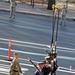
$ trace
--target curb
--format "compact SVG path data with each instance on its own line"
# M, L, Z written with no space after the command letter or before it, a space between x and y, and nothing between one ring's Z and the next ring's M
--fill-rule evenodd
M50 15L48 14L38 13L34 12L22 11L16 10L16 13L26 14L31 15L41 16L50 17L52 18L53 17L50 13ZM67 17L66 19L68 20L75 21L75 17ZM11 10L7 9L0 8L0 11L11 12L9 11ZM60 17L59 16L59 18L60 18Z
M48 17L52 17L52 15L40 13L33 12L23 11L16 10L16 13L26 14L30 15L43 16ZM0 8L0 11L10 12L10 10L8 9L4 9Z

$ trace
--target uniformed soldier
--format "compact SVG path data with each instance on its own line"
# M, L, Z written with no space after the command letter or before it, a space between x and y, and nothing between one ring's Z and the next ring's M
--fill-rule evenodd
M49 65L51 64L51 60L50 56L46 56L45 58L46 64L50 64Z
M43 71L43 75L49 75L51 71L52 71L50 66L45 62L47 61L43 61L44 63L42 71Z
M10 68L9 75L20 75L22 72L19 62L18 57L19 59L19 57L18 53L14 53L14 58L12 62L11 63Z
M56 71L58 67L57 63L57 59L56 56L57 58L57 53L55 51L51 53L51 59L52 57L51 63L52 71L53 75L56 75Z
M8 18L13 18L11 17L15 18L15 14L16 6L17 5L15 1L16 0L10 0L10 17Z
M65 22L66 24L66 19L67 9L65 4L64 3L61 13L61 20L60 24L61 26L64 22L64 27L66 25Z
M45 57L46 62L50 68L51 72L50 70L51 75L54 74L52 75L56 75L56 71L58 67L56 58L57 54L58 53L51 52L53 53L49 53L51 54Z
M43 75L43 70L42 72L43 66L43 62L39 62L38 61L37 66L39 70L38 72L38 70L36 70L34 75L40 75L39 71L42 73L40 74Z

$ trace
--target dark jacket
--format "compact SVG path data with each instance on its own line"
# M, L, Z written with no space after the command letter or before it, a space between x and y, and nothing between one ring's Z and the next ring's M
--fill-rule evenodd
M45 67L41 70L43 71L43 75L47 75L51 72L51 68L49 67Z

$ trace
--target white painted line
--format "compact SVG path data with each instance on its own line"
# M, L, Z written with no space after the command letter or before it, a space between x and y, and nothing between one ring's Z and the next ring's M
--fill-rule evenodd
M0 74L9 75L9 73L5 72L0 72Z
M24 66L35 67L33 65L22 63L20 63L20 65ZM11 61L1 60L0 61L0 62L11 63Z
M13 50L12 48L12 52L18 52L19 53L32 55L37 56L47 56L47 54L36 53L23 51L19 50ZM75 61L75 58L73 57L61 56L57 56L57 58L67 60ZM8 51L8 49L4 48L0 48L0 50L4 51Z
M59 67L59 69L66 70L70 71L70 70L75 72L75 70L73 69L63 67Z
M58 71L68 73L75 74L75 72L64 70L58 69L60 70L56 70Z
M0 69L2 68L2 69L5 69L5 70L3 70L3 71L6 71L6 68L8 70L10 66L10 64L9 65L6 65L6 64L0 64ZM24 71L28 71L28 69L27 68L24 68L22 67L22 70L24 72ZM1 69L0 71L2 71ZM22 64L22 63L21 63Z
M12 42L22 43L35 45L42 46L46 46L47 48L48 45L41 44L28 42L20 41L16 40L12 40ZM0 38L0 40L8 41L8 39L2 38Z
M34 45L35 46L27 45L26 45L13 43L11 44L14 45L23 47L27 47L30 48L28 47L32 48L41 49L45 50L47 48L45 47L39 47L38 45L38 47Z
M19 46L23 47L27 48L26 47L30 48L34 48L40 50L38 49L45 50L49 50L49 48L45 47L39 47L38 45L38 47L34 45L35 46L31 45L26 45L14 43L11 44L13 45L21 47ZM68 52L73 53L75 53L75 49L71 49L69 50L68 48L60 47L62 48L58 47L57 46L57 51L66 52L70 53ZM9 44L6 42L0 42L0 43Z
M19 46L23 47L27 47L30 48L28 47L33 48L40 49L44 50L48 48L46 47L42 46L44 47L36 45L25 44L13 43L12 41L11 45ZM5 42L1 41L0 43L3 44L7 44L8 46L8 42Z
M5 74L9 74L10 65L2 64L0 64L0 73ZM24 73L29 70L29 69L21 67L22 69L23 74Z
M0 64L0 73L7 74L8 74L9 70L9 65ZM71 70L71 72L69 68L62 67L58 67L60 68L56 71L68 73L75 74L75 70ZM22 68L23 73L24 73L29 70L26 68ZM1 60L4 62L5 62L5 60ZM21 66L23 64L22 62ZM7 66L6 68L4 67ZM31 67L32 67L32 66L31 65Z
M15 40L12 40L12 44L15 45L19 46L28 47L40 49L46 50L44 49L50 48L50 45L41 44L37 43L27 42ZM71 52L75 51L75 49L71 48L61 47L57 46L57 51L62 51L66 52L69 51L67 52ZM0 38L0 40L7 41L8 43L8 39L2 38ZM28 45L23 45L23 44L27 44ZM7 44L6 42L5 44ZM2 43L3 43L3 42L2 41ZM16 43L13 43L14 42ZM17 45L17 43L18 43L18 44ZM19 44L20 43L22 44ZM31 47L31 45L32 45L32 46ZM67 50L68 51L66 51L66 50Z
M13 52L17 52L20 53L33 55L40 56L46 56L47 54L36 53L23 51L19 50L15 50L14 49L10 50ZM5 48L0 48L0 50L7 51L9 50Z
M56 70L62 72L70 73L74 74L75 72L75 70L72 69L71 72L69 68L61 67L58 68L60 69ZM23 67L24 66L34 67L34 66L30 64L20 63ZM0 60L0 62L11 63L10 61L2 60ZM27 59L20 58L20 60L26 60L29 61ZM6 57L7 56L1 55L0 56ZM36 62L38 62L37 60Z
M19 58L19 60L28 61L30 60L27 59ZM0 55L0 57L2 57L6 58L8 57L4 55ZM33 62L37 63L38 62L33 60ZM13 59L13 57L10 58Z
M63 49L75 51L75 49L71 48L61 47L56 46L58 47L56 48Z

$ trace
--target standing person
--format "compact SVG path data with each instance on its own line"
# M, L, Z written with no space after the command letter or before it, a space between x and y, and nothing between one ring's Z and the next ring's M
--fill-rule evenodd
M64 27L66 24L66 19L67 9L66 5L63 5L63 7L61 13L61 21L60 25L62 25L64 22Z
M42 72L43 70L43 75L49 75L51 71L52 71L50 66L47 66L49 65L45 62L47 61L43 61L43 65L44 63L43 67Z
M16 0L10 0L10 17L8 18L12 18L12 16L15 20L15 15L16 5L17 5L15 1Z
M22 74L21 66L20 68L19 59L18 61L19 56L18 53L14 53L14 58L12 62L11 63L10 68L9 75L20 75L21 72Z
M57 53L54 52L52 55L53 57L52 61L53 71L54 75L56 75L56 71L58 67L57 63L57 59L56 56L57 58Z
M39 62L38 61L37 66L39 70L39 71L37 70L36 70L34 75L43 75L43 70L42 72L43 66L43 62ZM41 73L38 72L40 71Z

